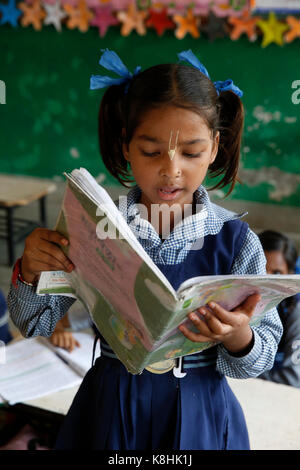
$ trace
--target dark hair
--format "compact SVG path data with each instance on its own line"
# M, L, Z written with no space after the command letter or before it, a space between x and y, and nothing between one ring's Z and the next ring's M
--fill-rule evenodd
M99 111L99 140L100 150L104 164L110 173L124 186L133 180L129 178L130 174L127 169L127 162L123 156L122 147L123 140L122 129L125 129L125 142L128 146L142 115L149 110L166 104L191 110L199 114L213 132L213 137L220 131L220 142L217 156L214 162L209 166L209 174L213 177L223 176L221 180L211 189L222 188L230 183L228 194L232 191L236 182L239 164L241 142L244 120L244 110L240 98L231 91L222 92L218 95L212 81L197 69L186 65L174 64L162 64L150 68L135 76L131 81L127 93L125 93L125 84L108 88L104 94Z
M266 230L259 234L258 235L264 251L277 251L281 252L285 260L287 265L290 272L294 272L298 256L297 250L292 240L286 236L278 232L270 230Z

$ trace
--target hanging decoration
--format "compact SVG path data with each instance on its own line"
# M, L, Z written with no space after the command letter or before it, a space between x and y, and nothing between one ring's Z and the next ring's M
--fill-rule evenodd
M57 31L61 32L62 27L61 22L67 15L61 8L61 6L58 0L55 1L55 3L49 3L49 0L47 4L44 0L43 4L43 8L45 9L47 15L44 21L45 26L46 25L53 25Z
M173 20L177 25L178 26L175 31L175 36L179 39L181 39L185 37L187 33L190 33L194 38L198 38L200 36L200 32L198 26L200 22L200 19L196 18L193 14L192 10L188 8L187 14L186 16L182 16L178 14L173 15Z
M0 22L0 26L7 23L14 27L17 27L18 23L17 22L19 17L22 13L23 12L18 9L17 9L15 4L15 0L9 0L7 5L0 5L0 12L2 15Z
M140 35L146 35L146 28L144 22L148 12L142 10L138 10L135 3L131 2L126 12L125 11L121 11L117 13L117 17L122 24L121 31L121 36L127 36L134 30Z
M263 32L264 37L263 38L262 46L263 48L267 46L271 43L274 42L279 45L283 45L283 35L289 28L289 26L277 20L277 18L274 12L271 12L267 21L261 19L257 21L257 24Z
M256 25L259 18L257 17L251 17L249 11L245 11L240 18L236 17L232 17L232 16L228 18L228 23L234 27L230 33L230 38L235 41L240 38L240 37L244 32L248 36L249 40L253 42L257 39L257 34Z
M292 16L288 16L286 20L288 25L290 26L290 31L287 32L284 38L285 40L285 42L289 43L293 41L297 38L300 38L300 20L298 20L294 17Z
M2 0L0 7L0 27L31 27L36 30L40 30L44 27L53 26L57 32L61 32L63 26L71 29L78 28L80 32L85 32L90 28L97 28L100 37L104 37L110 27L118 28L123 37L132 34L145 35L148 29L154 29L157 35L174 34L177 39L182 39L187 35L197 39L201 36L206 37L211 41L226 37L236 41L245 35L250 42L260 41L261 47L265 48L272 44L282 46L300 40L300 0L21 0Z
M173 21L168 17L166 8L156 9L151 9L150 7L149 12L149 17L146 22L146 26L153 27L156 31L159 36L163 34L166 29L173 29L175 25Z
M42 7L39 0L34 0L31 5L24 2L19 3L18 6L24 13L21 19L21 25L26 27L32 25L35 30L42 30L42 21L46 16L46 14Z
M208 16L207 20L201 28L201 32L202 32L207 36L210 41L214 41L214 40L219 38L223 38L228 35L227 34L227 26L226 19L222 17L218 17L211 11Z
M94 9L95 14L93 19L91 20L90 25L93 26L97 26L99 31L99 35L100 37L104 37L109 27L110 26L114 26L119 24L119 23L118 19L114 16L110 4L107 4L103 3L103 6L98 6ZM98 5L99 5L99 0L98 1Z

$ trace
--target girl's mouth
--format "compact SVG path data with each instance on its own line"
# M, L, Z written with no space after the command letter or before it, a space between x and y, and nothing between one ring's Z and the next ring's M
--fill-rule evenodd
M182 190L181 188L173 189L175 190L167 189L163 189L161 188L156 191L158 191L158 195L161 199L166 200L171 200L175 199L179 195Z

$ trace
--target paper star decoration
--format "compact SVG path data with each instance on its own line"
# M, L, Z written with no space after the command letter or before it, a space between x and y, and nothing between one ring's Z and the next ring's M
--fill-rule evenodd
M300 38L300 20L298 20L294 17L292 16L288 16L286 19L287 24L289 25L291 29L287 33L284 37L285 41L285 42L289 43L293 41L294 39L299 38Z
M22 26L27 26L31 24L35 30L41 30L42 26L42 21L45 17L46 15L45 11L41 8L39 1L40 0L34 0L33 4L32 5L28 5L24 2L19 3L18 6L24 13L20 21L21 21Z
M66 24L69 29L75 29L76 27L82 32L86 32L89 26L89 22L94 16L90 10L86 6L85 0L80 0L78 6L78 7L67 4L63 5L64 9L69 16L67 20Z
M217 17L211 12L210 12L206 23L201 28L201 32L204 32L208 37L210 41L212 41L218 38L224 38L226 35L226 28L227 24L225 19L223 18Z
M262 46L263 48L267 46L271 43L274 42L279 45L283 45L283 33L289 29L289 26L278 21L274 12L271 12L267 21L261 20L257 21L257 25L262 31L264 35Z
M10 23L13 27L17 27L17 21L22 12L16 8L15 4L15 0L9 0L7 5L0 5L0 11L2 14L1 21L0 19L0 24L2 25L6 23Z
M186 18L180 15L174 15L173 18L174 21L178 26L175 32L175 36L179 39L183 39L187 33L190 33L194 38L198 38L200 35L200 33L198 29L198 25L199 21L193 14L192 10L188 9Z
M143 11L138 11L134 2L133 2L128 6L127 12L121 11L117 13L117 17L122 24L121 31L121 36L128 36L134 29L140 35L146 35L146 30L145 26L144 21L148 14L147 12Z
M155 28L156 31L159 36L161 36L167 28L168 29L174 28L174 24L169 18L167 15L167 11L165 8L159 11L152 9L149 10L150 17L146 20L146 25Z
M233 27L229 37L233 40L238 40L243 33L247 34L249 40L253 42L257 39L256 24L258 20L258 17L251 17L248 11L243 13L242 18L232 17L228 17L228 23L232 25Z
M112 11L111 6L107 5L108 6L98 7L95 10L95 15L93 19L91 20L90 25L99 27L98 28L100 37L104 37L110 25L111 26L116 25L119 23L117 19L112 13Z
M61 20L67 16L65 12L61 10L60 6L60 2L57 0L54 5L46 4L44 0L43 5L43 6L46 11L47 15L44 21L44 24L49 25L54 25L54 26L57 31L61 31L62 27L61 26Z

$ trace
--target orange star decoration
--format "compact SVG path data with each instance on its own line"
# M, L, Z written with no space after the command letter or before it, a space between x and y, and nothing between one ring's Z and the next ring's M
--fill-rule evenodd
M140 35L146 35L146 30L145 26L144 21L148 14L146 11L138 11L136 7L135 2L132 2L128 7L127 12L123 11L117 12L117 17L122 24L121 31L121 36L128 36L134 29Z
M256 26L257 20L260 18L256 17L251 17L248 11L245 11L241 18L237 17L228 17L228 21L233 27L229 37L233 40L239 39L242 34L246 33L250 41L254 41L257 39Z
M41 8L39 0L34 0L33 4L29 5L27 3L23 2L22 2L18 4L18 8L22 10L24 13L21 18L20 22L21 22L22 26L27 26L31 24L35 30L41 30L42 26L42 21L46 16L46 12Z
M288 25L278 21L274 12L271 12L267 21L261 20L257 21L257 25L263 32L264 36L262 44L263 48L267 46L271 43L274 42L279 45L283 45L283 35L286 30L289 29Z
M175 32L175 36L179 39L183 39L187 33L189 33L195 38L196 38L200 37L200 33L198 29L199 20L194 16L192 10L188 9L186 18L180 15L177 15L177 14L173 16L173 20L178 26Z
M294 17L292 16L288 16L286 19L286 21L290 27L291 28L289 32L284 36L285 42L289 43L293 41L295 39L300 37L300 20L298 20Z
M73 29L77 27L82 32L86 32L89 26L89 22L94 16L92 12L87 8L85 0L80 0L78 6L74 6L67 4L63 5L64 9L69 16L67 20L66 25L69 29Z

